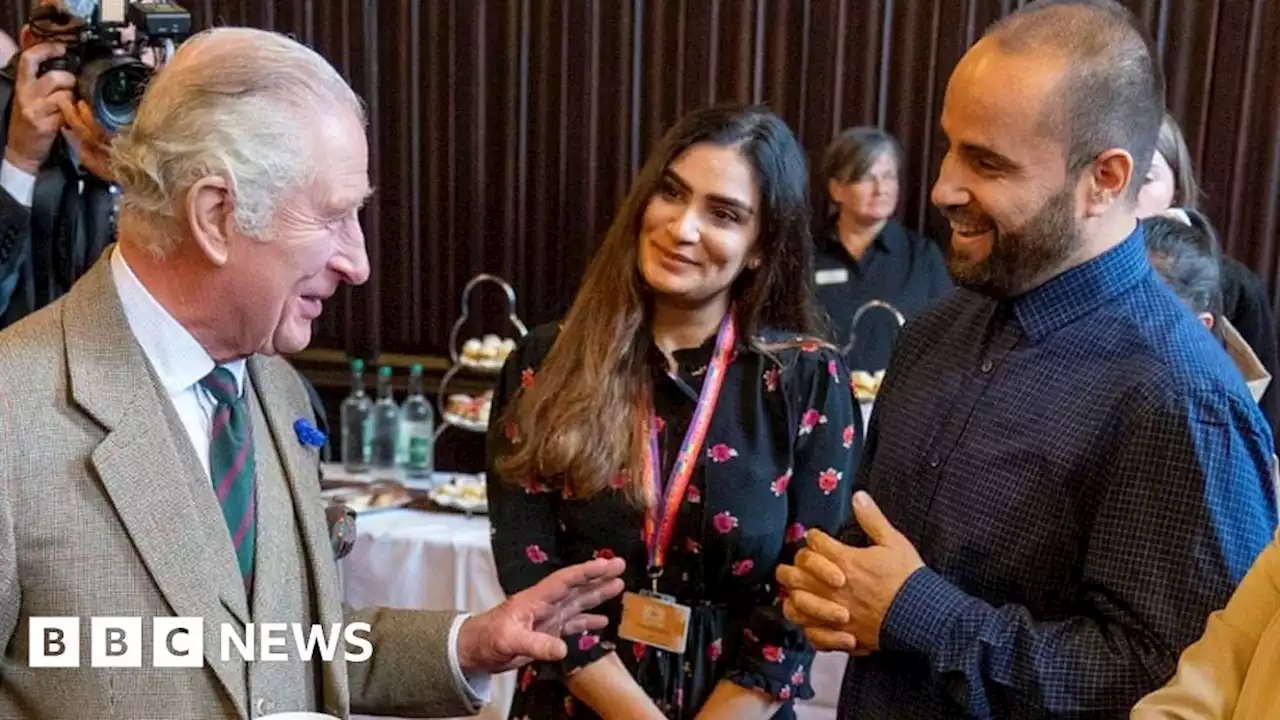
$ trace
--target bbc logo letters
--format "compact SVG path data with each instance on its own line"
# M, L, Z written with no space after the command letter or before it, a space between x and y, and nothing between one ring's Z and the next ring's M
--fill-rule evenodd
M32 617L30 621L29 666L33 668L60 668L81 667L84 656L82 645L87 639L89 666L103 668L139 668L145 665L162 668L200 668L205 662L205 630L203 617L158 617L145 620L140 617L92 617L86 623L79 617ZM367 637L371 629L367 623L325 626L290 623L263 623L243 626L221 624L218 635L218 654L225 662L236 656L247 662L289 661L295 658L331 662L341 650L348 662L365 662L372 656L372 646ZM144 625L150 629L149 643L144 633Z

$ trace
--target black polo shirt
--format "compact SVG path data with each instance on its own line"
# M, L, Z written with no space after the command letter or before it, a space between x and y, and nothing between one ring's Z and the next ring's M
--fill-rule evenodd
M861 261L855 260L840 243L833 230L817 236L815 256L815 285L819 304L826 314L834 337L844 348L849 369L872 372L886 368L898 328L898 322L892 313L882 308L867 309L854 329L852 320L860 307L875 299L893 305L908 321L920 314L952 287L943 256L936 243L905 227L892 218L864 253Z

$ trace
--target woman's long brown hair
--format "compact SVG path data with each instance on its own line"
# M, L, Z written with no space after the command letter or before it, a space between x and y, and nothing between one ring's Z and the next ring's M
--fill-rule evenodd
M1170 167L1174 181L1174 192L1173 205L1192 210L1198 210L1201 191L1194 170L1191 155L1180 127L1173 115L1166 111L1157 141L1156 151L1160 153Z
M744 269L731 288L739 337L755 346L757 333L768 328L819 338L812 301L810 215L805 157L788 126L775 115L759 107L717 106L692 112L669 131L649 157L590 264L574 302L531 387L520 390L504 412L503 424L514 423L520 440L496 467L509 482L520 484L534 478L583 498L607 488L619 473L629 473L628 500L642 508L646 498L639 472L647 446L635 431L637 398L650 390L646 327L651 295L638 269L638 245L642 217L668 167L690 147L703 143L736 148L753 169L761 200L760 263L758 270Z

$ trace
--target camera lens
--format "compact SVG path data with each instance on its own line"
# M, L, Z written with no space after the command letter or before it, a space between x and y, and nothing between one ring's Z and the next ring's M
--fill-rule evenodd
M90 106L99 125L109 134L114 134L132 122L150 76L150 69L134 57L116 56L97 60L86 65L80 77L80 94Z

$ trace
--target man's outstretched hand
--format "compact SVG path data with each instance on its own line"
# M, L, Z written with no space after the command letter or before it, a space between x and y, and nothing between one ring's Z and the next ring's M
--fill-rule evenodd
M467 620L459 630L457 642L459 665L465 674L485 673L496 674L517 668L534 661L559 661L567 655L567 645L561 637L603 628L608 622L604 616L586 612L623 592L624 584L620 577L625 569L625 562L619 558L595 560L559 570L532 587L511 596L499 606Z

